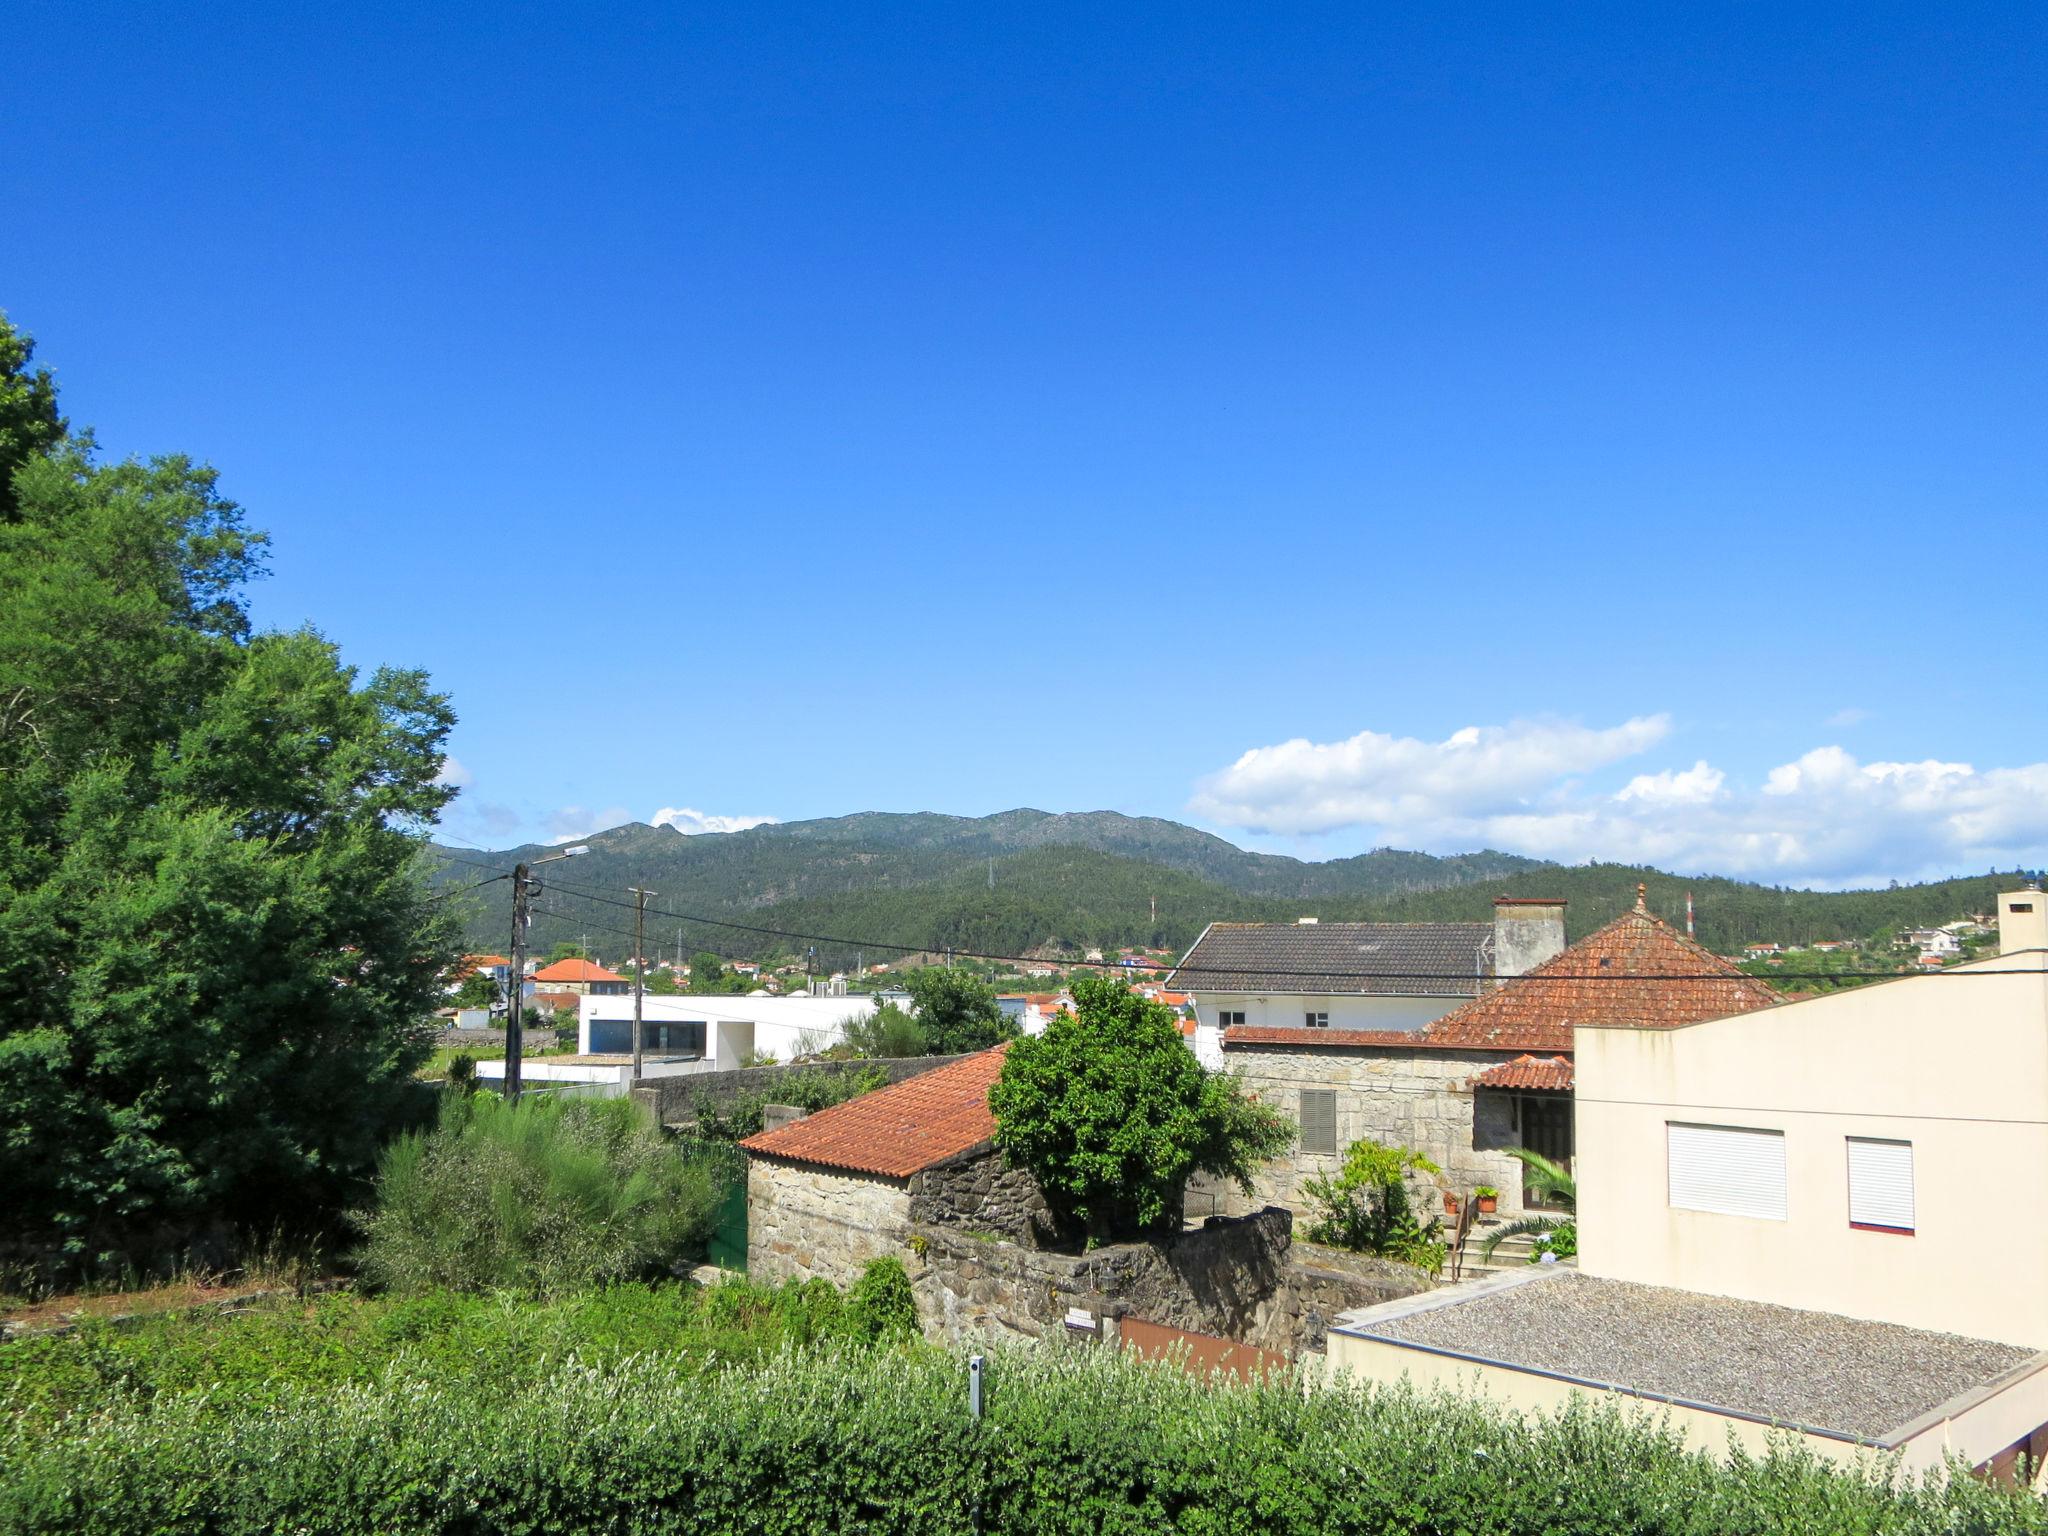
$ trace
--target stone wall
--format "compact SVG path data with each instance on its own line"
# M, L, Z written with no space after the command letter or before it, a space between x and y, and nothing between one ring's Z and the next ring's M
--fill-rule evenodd
M1434 1282L1418 1271L1381 1261L1314 1250L1305 1264L1295 1254L1288 1211L1272 1208L1245 1216L1213 1219L1202 1227L1152 1241L1110 1245L1080 1254L1054 1253L972 1235L957 1227L912 1225L910 1269L927 1333L952 1341L986 1337L1056 1338L1115 1343L1127 1315L1191 1332L1247 1341L1291 1356L1321 1349L1328 1322L1340 1312L1428 1289ZM1069 1310L1086 1315L1093 1328L1069 1329Z
M910 1219L913 1223L960 1228L970 1235L998 1236L1035 1248L1050 1239L1052 1226L1046 1201L1028 1170L1007 1167L1000 1155L986 1145L917 1173L910 1181Z
M681 1076L641 1079L632 1096L653 1110L662 1125L682 1126L696 1122L700 1095L708 1095L722 1112L740 1099L764 1093L775 1103L775 1086L793 1074L816 1073L839 1074L881 1069L892 1084L965 1058L958 1055L877 1060L846 1060L706 1072Z
M1444 1169L1446 1181L1460 1193L1485 1183L1500 1189L1502 1212L1521 1214L1522 1168L1504 1149L1518 1145L1511 1095L1467 1088L1472 1076L1519 1053L1472 1051L1405 1051L1388 1047L1233 1047L1225 1051L1227 1068L1242 1073L1248 1089L1298 1123L1302 1089L1336 1090L1336 1153L1306 1153L1297 1147L1260 1170L1250 1202L1232 1192L1231 1211L1275 1203L1308 1215L1305 1181L1338 1172L1344 1147L1362 1138L1415 1148ZM1434 1188L1417 1185L1418 1211L1441 1213L1441 1200Z
M908 1237L911 1196L906 1181L776 1162L756 1155L748 1160L748 1277L773 1284L788 1279L823 1278L843 1287L854 1283L869 1260L892 1254L911 1262Z

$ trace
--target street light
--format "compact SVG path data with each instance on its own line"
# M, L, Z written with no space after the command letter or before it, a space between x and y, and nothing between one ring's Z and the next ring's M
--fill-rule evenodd
M535 866L589 853L588 845L578 844L542 858L518 864L512 877L514 886L512 917L512 972L506 1036L507 1051L504 1090L508 1102L516 1102L521 1091L522 1017L526 932L530 922L530 897L541 885L531 875Z

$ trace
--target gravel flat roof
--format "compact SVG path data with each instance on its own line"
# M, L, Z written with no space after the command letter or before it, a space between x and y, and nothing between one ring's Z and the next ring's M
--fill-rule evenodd
M1476 1286L1463 1297L1444 1291L1343 1315L1335 1329L1583 1380L1866 1440L1877 1440L2034 1358L2036 1352L2016 1346L1803 1310L1594 1277L1558 1267L1540 1271L1527 1283Z

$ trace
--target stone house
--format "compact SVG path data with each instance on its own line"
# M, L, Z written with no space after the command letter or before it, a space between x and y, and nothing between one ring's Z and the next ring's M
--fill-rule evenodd
M1363 1139L1413 1147L1442 1167L1448 1187L1462 1193L1484 1184L1499 1188L1502 1212L1513 1216L1533 1207L1510 1147L1529 1147L1570 1167L1573 1156L1573 1030L1580 1025L1666 1028L1761 1008L1777 1000L1771 989L1649 914L1639 888L1636 907L1594 933L1418 1027L1398 1030L1233 1022L1222 1034L1225 1065L1242 1074L1249 1089L1297 1121L1301 1131L1294 1151L1268 1165L1255 1182L1253 1205L1275 1203L1306 1214L1306 1180L1336 1172L1350 1143ZM1561 934L1563 903L1544 903L1555 914ZM1532 904L1515 903L1517 923Z
M998 1046L748 1138L739 1143L748 1155L748 1274L763 1280L824 1278L842 1286L853 1283L870 1260L888 1255L906 1258L912 1223L959 1226L979 1235L1034 1239L1045 1202L1027 1173L1005 1168L993 1149L994 1118L987 1097L1000 1072L1005 1047Z

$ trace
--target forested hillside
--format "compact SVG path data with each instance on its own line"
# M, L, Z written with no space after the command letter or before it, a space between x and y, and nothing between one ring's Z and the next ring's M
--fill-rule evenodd
M1937 923L1990 908L1992 895L2019 877L1987 875L1894 889L1834 893L1779 889L1712 877L1688 879L1625 865L1558 866L1491 852L1448 858L1389 850L1322 864L1244 852L1206 833L1161 820L1019 811L986 818L865 815L697 837L636 824L596 835L587 855L546 867L533 930L535 948L587 936L597 953L619 957L628 951L627 887L652 887L649 950L756 958L801 954L812 942L747 929L846 939L816 944L821 965L888 960L903 949L1053 956L1118 945L1181 949L1214 920L1486 920L1496 895L1564 897L1573 938L1619 915L1645 882L1652 910L1682 926L1687 891L1692 892L1699 938L1724 953L1749 942L1868 937L1886 929ZM509 934L508 887L500 881L463 898L472 943L502 950ZM441 880L461 885L553 850L530 847L489 854L446 848Z

